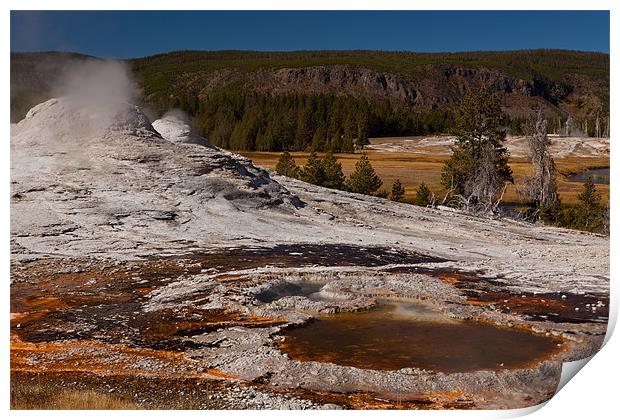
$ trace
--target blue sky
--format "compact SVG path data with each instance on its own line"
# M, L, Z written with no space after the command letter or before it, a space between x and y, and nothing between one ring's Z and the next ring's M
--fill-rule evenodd
M191 12L147 11L95 11L91 12L51 11L11 11L11 51L45 51L52 50L71 51L105 57L127 58L144 56L179 49L206 50L242 49L264 51L346 49L414 51L456 51L549 48L609 52L609 13L605 11L365 11L237 12L195 11Z

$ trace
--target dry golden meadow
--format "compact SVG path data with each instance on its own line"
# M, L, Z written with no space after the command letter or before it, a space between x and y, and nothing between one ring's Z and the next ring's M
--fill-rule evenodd
M371 150L367 152L370 160L377 173L383 181L383 188L389 191L394 181L399 178L406 189L406 199L412 199L418 186L423 182L439 197L443 197L445 191L440 182L442 168L444 163L450 156L443 154L404 152L389 152ZM577 196L583 188L583 183L569 181L566 176L572 173L577 173L589 168L609 167L609 157L569 157L554 158L558 171L558 187L562 202L566 204L578 204ZM523 202L517 191L517 185L530 175L531 167L525 158L512 158L510 163L515 179L515 184L508 187L504 196L504 202L512 203ZM239 152L249 158L256 164L270 169L274 169L280 154L279 152ZM335 154L342 166L344 174L348 176L352 171L361 154ZM601 194L603 203L609 203L609 185L596 184L596 189ZM292 155L298 165L303 166L308 158L310 152L293 152Z

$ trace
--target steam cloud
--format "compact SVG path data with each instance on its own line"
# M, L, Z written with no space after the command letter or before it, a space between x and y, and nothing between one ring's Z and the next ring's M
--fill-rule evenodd
M63 69L51 89L53 96L62 97L67 106L68 115L63 115L65 121L61 125L69 126L74 135L81 137L91 137L113 126L124 126L129 127L140 124L138 116L132 104L138 96L137 84L133 80L129 66L121 61L92 59L72 63Z
M185 112L180 109L176 108L174 108L169 110L160 118L165 119L175 119L181 121L185 123L189 123L189 117Z
M91 60L70 66L63 71L53 90L55 96L63 96L87 105L100 106L109 106L121 103L131 103L137 96L137 88L132 78L129 67L124 63L117 61L109 61Z

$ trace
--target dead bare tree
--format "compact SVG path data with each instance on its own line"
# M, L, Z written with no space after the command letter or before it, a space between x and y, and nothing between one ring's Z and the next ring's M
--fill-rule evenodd
M565 135L567 136L571 136L575 131L575 126L574 121L571 115L569 115L565 123Z
M607 119L607 123L604 130L603 135L604 138L609 138L610 136L610 116L608 115Z
M610 231L610 207L608 204L604 209L601 218L601 225L600 227L601 233L609 235Z
M485 203L492 206L495 201L494 199L498 196L505 184L505 182L498 172L496 167L497 157L493 145L489 143L482 144L479 162L475 172L475 176L469 181L467 189L470 193L468 199L475 198L475 202Z
M527 194L532 202L536 204L537 211L542 208L551 208L558 205L558 200L555 163L549 150L551 144L547 134L547 121L544 116L542 109L538 108L532 116L528 120L525 127L526 137L529 146L532 168L532 175L527 184Z

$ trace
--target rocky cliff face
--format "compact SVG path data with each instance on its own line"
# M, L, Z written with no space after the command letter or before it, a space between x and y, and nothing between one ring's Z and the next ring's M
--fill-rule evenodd
M413 103L418 95L415 84L401 76L387 73L382 73L362 68L352 68L344 66L316 66L301 68L287 68L265 73L267 85L263 84L263 89L283 93L290 91L307 91L321 93L330 93L342 95L350 95L410 103Z
M531 62L521 63L517 54L512 62L500 57L510 53L487 54L488 65L465 55L457 60L453 57L425 57L419 64L417 56L377 53L376 57L368 53L368 64L334 64L327 53L323 64L299 64L303 57L291 60L290 65L276 57L272 66L266 61L251 62L255 58L251 53L248 59L228 63L226 57L204 59L197 57L195 62L181 53L173 53L170 59L165 58L134 60L134 70L146 93L145 102L150 102L160 95L193 96L202 97L234 83L246 89L276 95L296 93L321 93L333 95L349 95L414 107L421 111L433 109L453 110L466 92L483 87L488 88L501 97L510 116L522 116L530 112L532 105L542 105L549 114L566 117L569 113L578 118L595 117L597 112L608 109L609 79L600 57L590 57L585 53L549 51L531 52L535 59L545 63L547 71L539 71ZM40 55L14 54L12 58L11 88L12 96L12 121L18 122L33 105L52 96L51 83L56 73L81 58L71 55ZM376 59L385 59L380 66L372 63ZM548 67L556 68L552 78L549 73ZM314 63L323 61L312 55ZM94 60L91 56L80 60ZM357 56L351 51L352 61ZM580 70L589 65L588 71ZM145 72L152 72L145 78Z
M420 111L437 110L455 110L464 94L475 89L486 88L502 98L505 109L512 118L528 115L534 105L541 105L549 115L566 117L569 113L575 117L593 116L594 110L603 109L604 103L596 93L608 90L607 82L583 77L567 75L563 80L553 82L541 79L523 79L511 76L499 70L480 67L472 68L461 66L432 64L424 67L420 75L409 75L378 71L356 66L330 65L273 69L264 69L250 73L234 69L229 69L195 73L181 73L173 81L174 91L189 91L201 98L220 88L235 83L243 85L246 89L274 95L297 94L322 94L365 98L370 101L387 101L394 105L413 107Z

